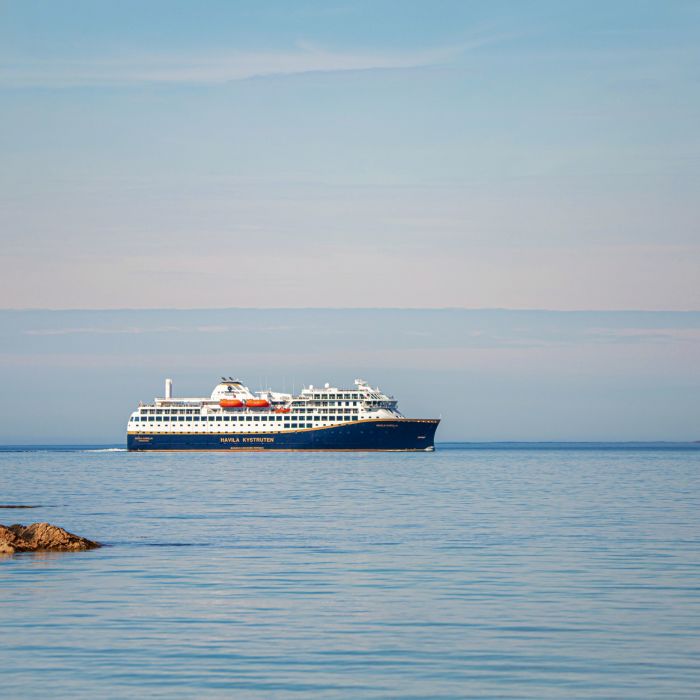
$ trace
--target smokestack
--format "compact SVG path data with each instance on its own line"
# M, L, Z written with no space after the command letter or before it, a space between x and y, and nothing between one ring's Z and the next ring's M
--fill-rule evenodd
M171 399L172 397L172 391L173 383L172 379L168 378L165 381L165 398L167 399Z

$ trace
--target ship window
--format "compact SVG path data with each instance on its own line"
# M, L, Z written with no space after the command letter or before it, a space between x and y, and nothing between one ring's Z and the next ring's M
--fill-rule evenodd
M215 417L216 421L221 421L223 420L222 416L217 416Z
M252 417L250 416L246 416L245 419L247 421L251 421L252 419Z
M187 416L186 419L186 421L191 421L194 419L190 416Z

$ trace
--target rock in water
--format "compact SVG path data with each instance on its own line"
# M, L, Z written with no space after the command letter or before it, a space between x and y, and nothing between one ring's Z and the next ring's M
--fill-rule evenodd
M16 552L45 551L81 551L101 547L99 543L78 536L68 532L62 528L46 523L35 523L28 526L17 524L6 527L0 524L0 554L12 554Z

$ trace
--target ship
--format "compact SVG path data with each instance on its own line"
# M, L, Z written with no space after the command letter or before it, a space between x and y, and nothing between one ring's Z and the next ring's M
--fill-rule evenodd
M155 399L152 403L141 403L130 415L127 425L127 448L131 451L183 451L328 450L353 451L434 451L434 434L441 419L406 418L399 412L397 400L361 379L355 380L353 389L333 387L327 383L321 388L310 385L297 394L266 390L253 392L239 380L223 376L208 398L174 397L172 379L166 379L164 397Z

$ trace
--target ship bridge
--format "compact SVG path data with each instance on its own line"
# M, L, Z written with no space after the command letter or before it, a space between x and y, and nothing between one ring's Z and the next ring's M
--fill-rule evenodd
M253 393L237 379L221 377L222 381L217 385L212 392L211 397L211 401L217 401L228 399L236 399L243 400L255 397Z

